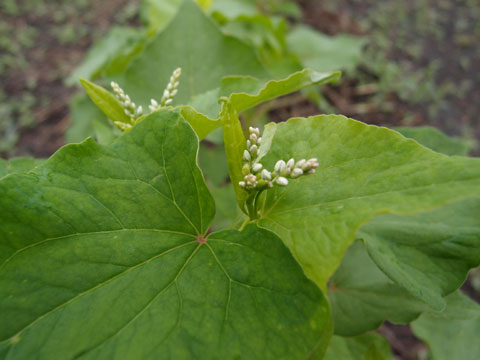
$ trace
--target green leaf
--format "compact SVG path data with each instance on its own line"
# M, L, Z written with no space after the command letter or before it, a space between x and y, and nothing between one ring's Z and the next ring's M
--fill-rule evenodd
M0 233L0 354L2 358L71 359L76 358L101 359L172 359L216 358L225 359L297 359L322 355L330 339L332 328L327 301L320 290L304 276L301 268L277 236L252 224L241 232L230 230L206 235L214 213L214 204L196 164L198 141L192 129L177 112L159 111L148 117L108 147L90 140L62 148L42 166L27 174L7 176L0 181Z
M374 216L383 213L409 214L439 207L448 202L480 194L480 159L445 156L429 150L391 130L368 125L340 116L331 115L294 119L278 124L270 152L264 159L264 167L271 169L278 159L318 157L320 165L315 174L297 179L285 188L275 188L266 192L259 225L275 232L286 244L303 267L307 275L323 288L339 264L346 249L353 241L357 230Z
M77 94L72 100L70 104L70 112L71 124L66 133L66 142L69 143L81 142L90 136L94 137L96 134L96 128L95 123L100 123L110 128L110 132L114 135L114 125L108 120L106 116L92 101L86 94Z
M206 176L207 183L208 183L215 187L219 187L227 181L228 177L228 169L225 156L225 151L223 146L219 145L216 146L204 144L202 143L199 150L199 154L198 158L200 167Z
M178 11L183 0L142 0L140 10L140 16L143 21L144 22L149 25L149 33L155 33L163 29L172 19ZM197 4L205 10L208 9L212 0L196 0Z
M445 310L441 312L432 312L423 314L419 319L412 323L412 329L417 336L428 344L431 350L431 359L436 360L449 360L453 359L472 360L477 360L480 353L480 343L477 338L480 333L480 306L459 291L447 297L447 306Z
M404 289L387 277L370 258L364 246L360 241L356 241L347 250L340 266L330 280L328 288L328 295L332 308L335 334L346 336L355 336L377 328L386 320L396 323L406 324L415 319L421 313L430 309L426 304L415 298Z
M152 98L160 99L173 70L178 67L182 67L182 74L178 91L174 101L177 104L188 104L192 97L219 87L222 77L230 75L249 75L265 79L268 75L258 60L253 49L233 37L225 36L210 18L191 0L185 0L181 6L176 16L163 31L158 34L139 56L132 62L120 84L134 101L146 107Z
M404 288L416 298L421 300L436 310L442 310L445 306L444 296L459 288L464 281L470 269L480 265L480 198L473 198L445 206L437 210L410 216L384 215L376 217L366 225L362 227L357 236L364 240L370 256L388 277Z
M393 360L393 358L388 341L380 335L376 334L370 334L349 338L338 336L334 336L328 348L324 358L326 360Z
M243 78L226 78L222 86L222 93L231 93L228 97L230 102L237 112L241 112L253 107L263 102L315 85L319 85L338 81L341 75L341 72L334 72L320 73L310 69L305 69L295 73L284 79L280 80L272 80L265 83L255 79L250 79L247 86Z
M212 227L214 231L227 228L240 228L247 218L239 209L237 206L235 192L231 183L222 187L211 187L210 189L215 200L216 208L216 212L215 217L212 223Z
M339 70L352 71L359 64L362 48L365 43L364 39L354 36L345 34L341 34L334 36L327 36L309 27L300 24L287 34L287 41L288 49L296 55L301 61L304 67L308 67L320 71L330 71Z
M435 151L443 153L447 155L454 155L467 156L472 147L464 141L449 137L437 129L429 126L424 126L422 127L398 127L394 129L406 137L411 138L417 141L421 144Z
M12 158L8 161L0 158L0 179L4 176L19 173L24 173L29 171L40 165L44 162L44 159L36 159L29 157L18 157L16 158Z
M117 121L125 123L130 123L130 118L125 114L124 109L121 104L114 95L102 87L95 84L85 79L80 79L81 83L90 98L102 111L105 115L113 121Z
M72 85L78 82L79 78L83 78L91 80L105 74L119 74L123 72L133 57L144 45L146 37L144 31L134 28L114 26L103 38L92 46L87 54L85 59L81 65L77 67L67 80L67 84Z
M242 170L243 164L243 154L246 148L246 140L238 117L238 113L230 103L224 102L221 118L225 150L230 180L234 188L238 204L241 210L246 213L244 206L245 202L248 197L248 192L238 185L243 178Z

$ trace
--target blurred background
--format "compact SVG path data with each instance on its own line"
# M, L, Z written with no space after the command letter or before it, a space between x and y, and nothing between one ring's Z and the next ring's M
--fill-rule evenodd
M255 48L260 59L275 76L283 77L292 62L321 71L342 70L343 75L340 83L310 89L274 100L244 114L244 122L260 126L269 121L283 121L291 117L328 113L339 113L372 124L391 127L434 127L453 138L454 152L479 156L480 126L480 2L475 0L196 0L226 34L238 37ZM92 125L92 120L104 115L90 105L77 79L83 77L98 82L122 72L152 38L167 25L181 0L0 0L0 158L8 159L19 156L48 157L65 143L81 141L88 136L98 136L103 119ZM396 326L386 323L380 330L388 339L397 359L427 359L427 347L413 335L408 326ZM214 142L202 144L204 149L199 160L217 197L219 214L223 211L220 186L226 184L227 171L221 144ZM477 270L463 289L479 302L480 274ZM427 145L433 133L426 132L421 142Z
M473 156L480 154L475 144L480 138L480 46L480 4L475 0L326 0L278 1L218 0L217 8L238 9L238 3L255 4L258 12L286 19L289 26L304 24L309 28L297 28L287 38L305 66L320 70L335 70L339 67L345 73L340 83L303 96L294 95L263 107L261 115L273 120L322 113L340 113L368 123L389 126L433 126L467 144ZM167 2L178 4L178 0L1 0L0 9L0 157L7 158L18 156L48 157L66 142L65 134L72 122L70 103L74 94L81 91L70 75L86 60L87 51L113 29L152 28L149 24L149 12L162 10ZM226 24L221 16L213 16L225 31L256 43L258 49L278 46L269 34L252 40L252 35L233 22ZM296 41L296 37L310 39L320 45L316 49ZM121 33L121 41L133 41ZM90 59L88 66L95 66L95 59ZM79 75L85 75L84 66Z

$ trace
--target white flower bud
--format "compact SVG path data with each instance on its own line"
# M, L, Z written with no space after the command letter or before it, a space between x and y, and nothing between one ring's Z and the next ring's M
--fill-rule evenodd
M268 170L264 169L263 170L261 174L262 179L270 181L271 179L271 174Z
M262 139L262 137L259 137L257 140L257 144L260 144Z
M245 184L246 185L244 181L240 181L239 184L239 185L241 188L245 188Z
M163 93L163 98L169 98L170 94L169 90L167 88Z
M251 147L251 142L252 141L248 140L246 142L246 147L249 148Z
M274 170L274 171L278 173L282 173L285 169L286 168L286 164L284 160L278 160L275 165Z
M151 105L154 107L158 107L159 104L158 103L155 99L151 99Z
M262 164L258 163L257 162L254 166L253 164L252 171L256 173L260 171L262 168L263 167Z
M316 158L312 158L308 160L308 162L311 168L317 168L319 165L318 159Z
M249 150L250 150L251 153L254 154L256 153L258 149L257 145L252 145Z
M303 175L303 170L299 168L295 168L294 170L293 168L292 175L291 173L292 178L296 178L302 175Z
M255 133L253 133L250 135L250 139L252 143L256 144L257 142L257 137Z
M174 97L178 92L177 88L176 90L175 88L170 94L171 97Z
M136 115L141 115L143 113L143 109L142 106L139 106L136 111Z
M288 184L288 180L284 177L279 177L276 179L276 183L281 186L287 186Z
M299 160L295 166L296 168L300 168L303 169L303 168L307 163L308 162L304 159L301 159L300 162Z
M315 173L315 169L311 169L306 172L307 175Z
M171 99L167 99L165 102L165 105L169 105L172 104L173 100L174 99L169 98Z
M287 168L291 168L290 169L294 167L294 164L295 162L293 158L291 158L291 160L290 158L286 164Z
M243 159L246 161L250 161L251 160L251 156L249 152L247 151L249 150L245 150L243 155Z

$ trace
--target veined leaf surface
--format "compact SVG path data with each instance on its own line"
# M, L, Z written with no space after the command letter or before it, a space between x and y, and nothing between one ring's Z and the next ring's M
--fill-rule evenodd
M292 119L285 123L278 124L270 152L264 159L264 165L271 169L278 159L318 157L320 165L315 174L298 179L285 188L277 188L267 191L259 225L269 229L279 235L303 267L307 275L325 289L327 281L338 266L347 247L353 242L357 230L374 216L383 213L406 214L429 210L455 200L480 194L480 159L447 156L436 153L389 129L371 126L340 116L331 115Z
M0 315L0 359L214 359L286 359L322 356L329 341L332 329L327 301L318 287L305 277L301 268L277 236L252 224L241 231L230 230L206 235L215 212L213 201L196 163L198 137L177 112L163 111L150 116L109 146L101 146L91 140L64 147L43 165L28 173L8 176L0 180Z

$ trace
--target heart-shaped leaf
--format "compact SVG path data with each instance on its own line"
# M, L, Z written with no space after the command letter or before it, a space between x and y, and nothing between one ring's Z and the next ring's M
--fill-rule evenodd
M306 272L320 286L325 288L327 281L338 266L347 247L353 242L357 230L374 216L383 213L409 214L439 207L450 201L480 194L480 159L451 157L436 153L391 130L368 125L340 116L331 115L292 119L285 123L278 124L270 152L264 159L264 166L271 169L278 159L317 157L320 165L314 175L302 177L285 188L275 188L266 192L259 225L275 232L291 250Z
M332 329L327 301L320 290L304 276L301 268L277 236L252 224L241 231L230 230L206 235L214 213L214 203L196 163L198 137L177 112L161 111L148 117L109 146L101 146L91 140L64 147L43 165L31 172L4 177L0 182L0 315L0 354L2 358L74 359L158 359L207 358L290 359L321 355L329 342Z

